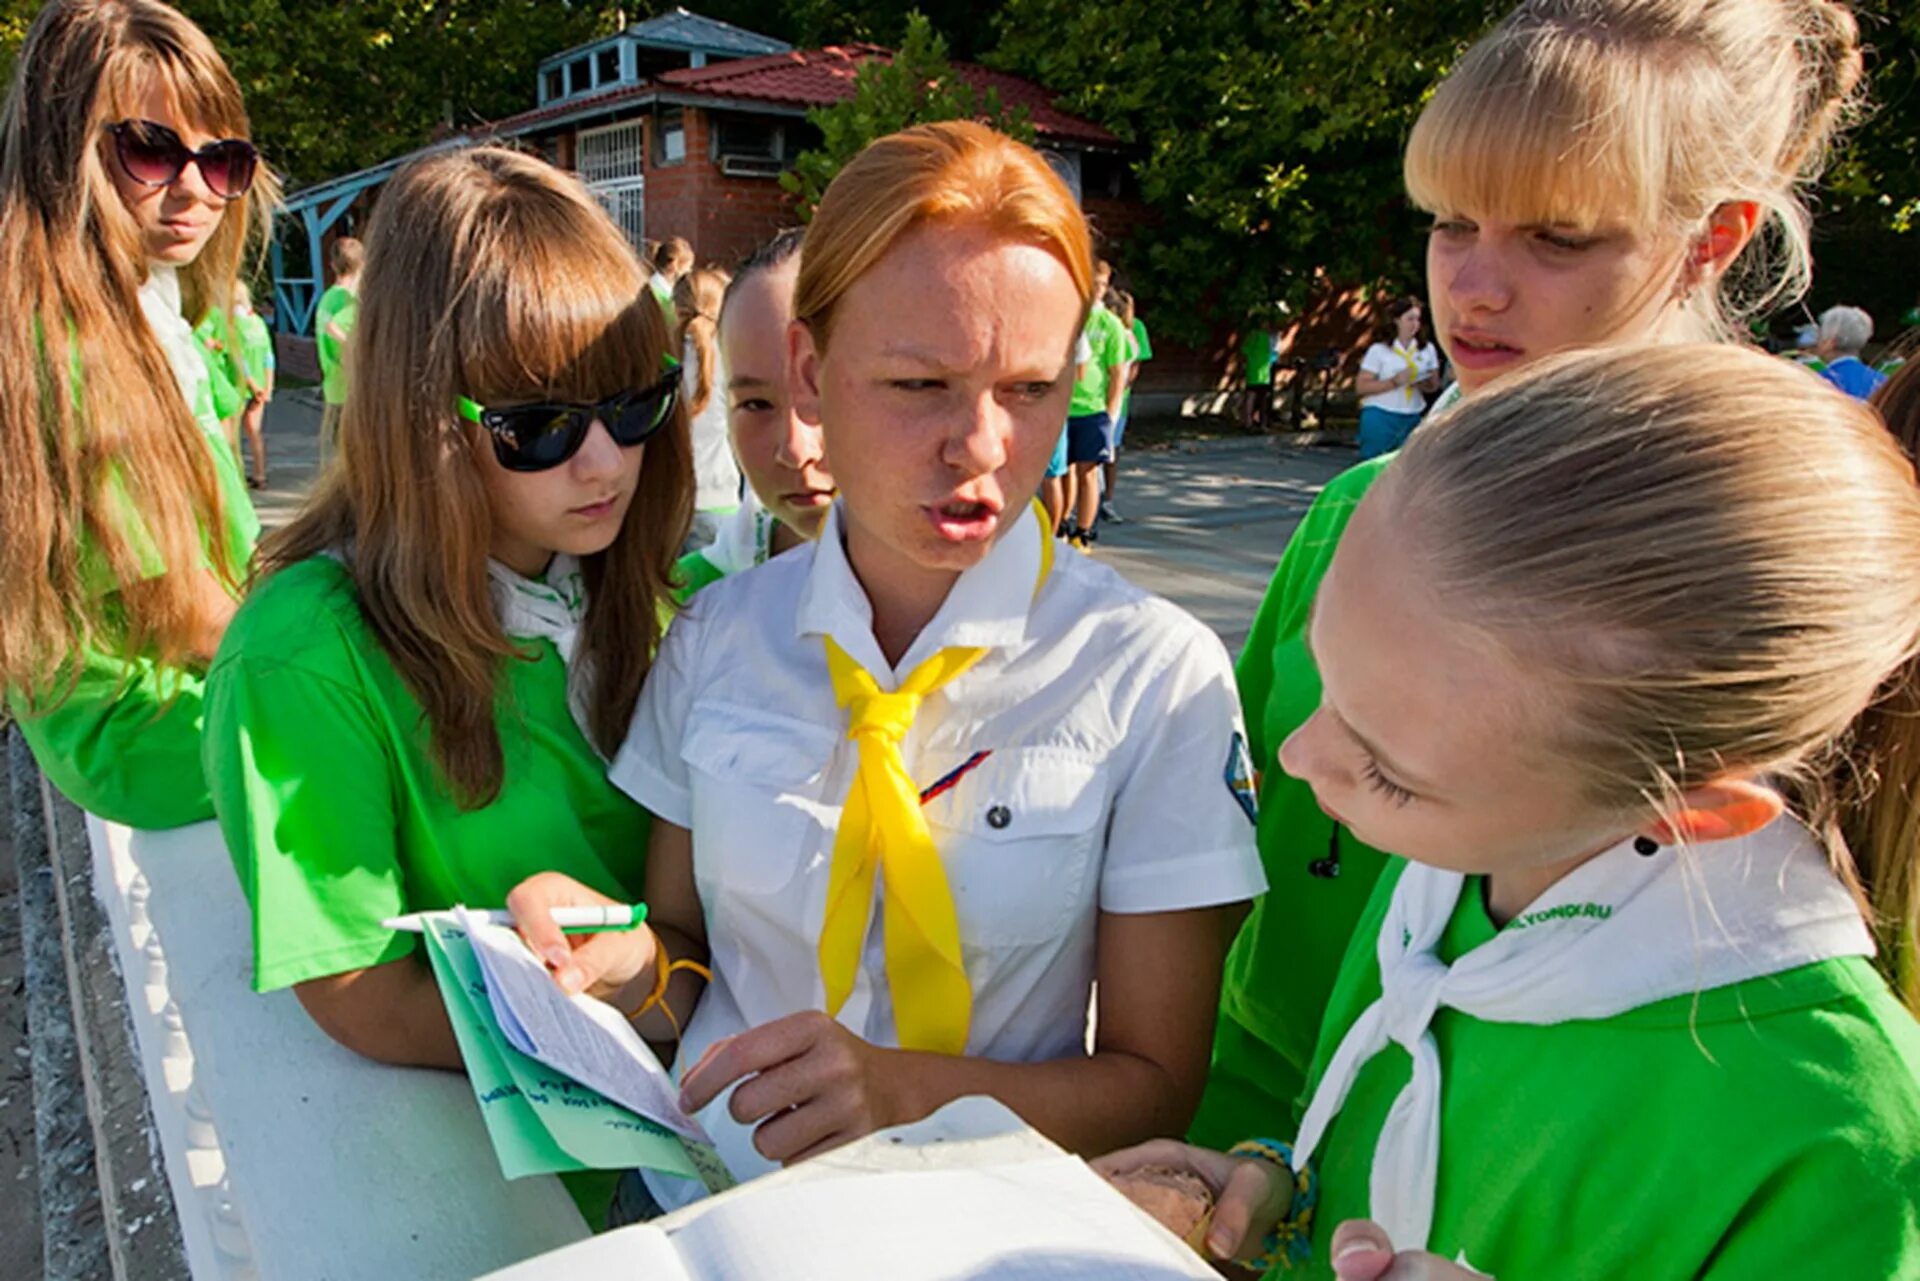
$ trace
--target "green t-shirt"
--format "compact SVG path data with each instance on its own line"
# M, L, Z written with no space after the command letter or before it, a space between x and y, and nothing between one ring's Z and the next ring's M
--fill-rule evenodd
M1317 804L1309 787L1278 768L1278 748L1318 707L1322 685L1303 638L1310 606L1352 512L1393 454L1352 467L1325 486L1287 545L1235 669L1259 790L1257 838L1269 891L1256 901L1228 956L1223 977L1220 1020L1207 1088L1189 1136L1197 1143L1222 1149L1252 1134L1271 1133L1291 1111L1302 1088L1335 974L1386 857L1343 830L1339 835L1339 875L1314 876L1311 865L1328 857L1334 825Z
M244 389L239 339L228 315L216 309L209 312L194 329L195 338L200 342L210 377L214 413L223 422L239 415L248 398Z
M1086 374L1075 382L1069 413L1076 417L1106 412L1110 369L1128 362L1129 337L1117 317L1102 304L1096 303L1090 311L1084 332L1093 355L1087 366Z
M77 805L101 818L138 828L166 829L208 819L214 812L200 761L204 675L199 669L168 667L147 656L131 656L95 647L80 653L72 685L66 681L73 669L63 669L47 694L30 702L19 689L6 690L5 702L48 781ZM227 552L236 571L246 572L261 529L238 465L211 410L203 383L190 407L203 428L220 490ZM148 579L168 571L118 473L109 473L109 486L119 499L121 525ZM81 538L82 570L103 600L100 606L106 617L114 613L116 583L92 539ZM77 393L80 372L75 348L73 378Z
M1132 326L1136 351L1136 360L1143 362L1152 360L1154 355L1147 328L1142 318L1136 316Z
M675 565L673 594L675 604L682 606L701 590L726 576L724 570L715 564L701 550L695 550L679 558Z
M1266 386L1271 384L1274 355L1272 334L1264 328L1249 329L1242 339L1242 354L1245 366L1246 383L1250 386Z
M316 347L322 372L324 401L330 405L344 404L348 384L343 363L345 342L327 333L328 325L335 325L349 338L357 321L357 296L354 291L337 284L324 293L317 307L315 322Z
M1431 1252L1502 1278L1754 1281L1779 1277L1920 1278L1920 1028L1864 958L1845 958L1651 1004L1612 1018L1537 1025L1486 1022L1443 1007L1430 1024L1443 1069L1439 1161ZM1321 1144L1313 1262L1275 1277L1329 1277L1326 1246L1340 1221L1368 1217L1368 1176L1377 1139L1394 1098L1409 1079L1411 1059L1396 1043L1366 1062ZM1332 995L1313 1078L1351 1024L1381 992L1375 942L1403 864L1397 862L1378 882ZM1495 936L1479 878L1471 878L1437 951L1447 963Z
M669 333L671 334L678 328L677 313L671 289L664 288L656 281L649 281L649 288L660 308Z
M623 902L641 893L650 818L607 780L605 768L567 710L566 667L548 640L524 642L538 658L506 663L499 707L506 776L495 801L463 813L435 770L422 708L363 619L348 573L332 558L316 557L276 573L253 593L231 625L207 681L206 771L218 817L254 917L254 987L262 992L395 960L417 950L418 936L382 929L383 917L450 906L499 907L514 884L539 871L559 870Z
M256 386L264 388L269 374L276 366L272 336L264 320L259 315L248 313L237 317L242 356L246 374Z

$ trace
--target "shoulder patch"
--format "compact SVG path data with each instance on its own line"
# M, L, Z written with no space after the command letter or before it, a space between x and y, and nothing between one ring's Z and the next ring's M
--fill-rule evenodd
M1244 735L1237 731L1232 734L1223 773L1223 779L1229 791L1246 815L1250 823L1257 823L1257 798L1254 772Z

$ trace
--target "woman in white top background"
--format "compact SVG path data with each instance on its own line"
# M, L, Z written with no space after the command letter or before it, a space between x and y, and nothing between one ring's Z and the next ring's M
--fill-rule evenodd
M674 286L673 299L678 323L677 336L683 371L683 390L691 427L695 489L695 519L689 545L696 547L710 543L718 532L720 519L737 509L741 495L741 476L729 434L726 366L717 337L718 319L730 276L718 268L702 267L685 273Z
M1402 297L1387 305L1380 334L1364 354L1356 380L1356 390L1361 396L1359 435L1360 459L1365 460L1400 448L1427 408L1427 394L1439 390L1439 357L1432 343L1419 340L1424 313L1418 298Z
M922 125L873 144L835 179L807 233L795 299L792 387L801 417L821 423L842 495L816 542L711 586L669 632L612 776L658 816L648 861L649 928L570 944L551 926L548 907L601 898L557 875L525 882L508 903L565 988L591 990L638 1016L648 1037L679 1038L681 1088L737 1175L750 1176L977 1093L995 1095L1060 1144L1088 1153L1118 1137L1178 1132L1199 1098L1223 950L1241 903L1262 888L1252 846L1251 784L1225 650L1191 617L1081 556L1054 557L1051 530L1032 502L1072 393L1074 343L1093 296L1089 231L1068 190L1035 152L979 125ZM668 974L685 959L709 961L711 986ZM653 1196L671 1206L691 1193L649 1173ZM1098 979L1097 1031L1088 1052L1088 1000Z

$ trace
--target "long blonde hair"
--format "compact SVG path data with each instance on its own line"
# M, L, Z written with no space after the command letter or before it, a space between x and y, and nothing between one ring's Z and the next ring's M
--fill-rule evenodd
M686 407L690 416L697 416L705 409L715 392L716 340L717 321L729 281L728 273L711 267L690 270L675 283L673 297L678 323L675 344L677 357L684 351L688 340L692 339L695 355L694 386Z
M1697 234L1712 211L1725 202L1753 201L1764 214L1760 232L1722 282L1693 291L1686 306L1693 338L1721 340L1741 335L1747 318L1804 294L1810 279L1809 216L1800 189L1819 176L1832 137L1855 103L1863 64L1856 23L1846 7L1831 0L1524 0L1444 78L1414 127L1403 161L1412 201L1428 211L1468 210L1525 224L1624 218L1636 227L1685 236Z
M174 9L150 0L59 0L43 9L27 34L0 121L0 278L8 282L10 301L0 315L0 523L0 682L40 699L58 692L61 665L83 648L152 656L167 666L185 665L198 622L194 573L151 574L154 556L176 570L211 559L215 572L236 592L247 567L233 563L220 531L224 517L213 457L138 303L149 266L143 236L115 189L105 127L132 114L156 80L173 97L180 112L211 136L247 138L250 128L237 83L207 37ZM231 306L231 289L251 239L263 242L277 188L263 165L249 194L227 203L218 227L194 263L179 272L187 317Z
M1920 718L1885 721L1887 708L1910 704L1920 667L1920 496L1912 467L1871 410L1796 367L1748 350L1721 344L1617 349L1553 357L1484 391L1415 435L1377 488L1438 601L1562 695L1553 750L1578 773L1593 803L1627 811L1665 810L1678 793L1730 773L1762 773L1784 786L1796 811L1826 838L1837 869L1860 894L1879 935L1882 961L1910 1005L1920 1008L1920 976L1916 976L1915 802L1920 782Z
M1083 300L1091 306L1094 276L1090 233L1076 200L1049 164L1032 149L979 123L954 121L916 126L869 143L835 178L819 204L804 238L794 300L795 318L808 325L822 350L829 344L834 306L854 281L872 268L903 235L925 222L982 223L1003 236L1039 245L1055 255L1068 270Z
M476 808L497 797L505 771L497 719L502 666L526 655L501 629L489 592L487 566L494 523L476 451L492 448L485 431L457 416L459 396L494 405L541 399L590 403L661 379L669 340L660 308L643 290L647 275L619 230L577 181L536 158L495 147L434 155L407 165L390 182L372 218L355 338L357 366L342 413L340 460L295 521L263 545L264 573L343 547L367 623L426 712L435 760L463 807ZM674 559L692 518L691 456L685 412L676 409L673 422L649 440L632 507L611 547L581 559L589 601L577 662L590 665L595 682L589 696L591 738L609 755L622 739L657 643Z

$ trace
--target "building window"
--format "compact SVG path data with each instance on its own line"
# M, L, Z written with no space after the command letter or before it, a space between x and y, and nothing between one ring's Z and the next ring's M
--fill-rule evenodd
M767 120L715 113L711 118L714 132L714 154L716 158L745 157L778 161L783 159L783 128L778 124Z
M553 67L545 71L543 77L543 101L557 100L565 95L563 67Z
M683 113L678 107L661 111L656 117L654 162L658 165L677 165L686 159L686 146Z
M597 66L596 83L602 87L620 81L620 50L617 45L600 51L596 54Z
M644 119L636 118L612 125L581 131L577 137L575 168L583 180L590 185L629 181L644 175Z
M568 94L577 94L591 88L589 60L584 56L573 60L568 66Z

